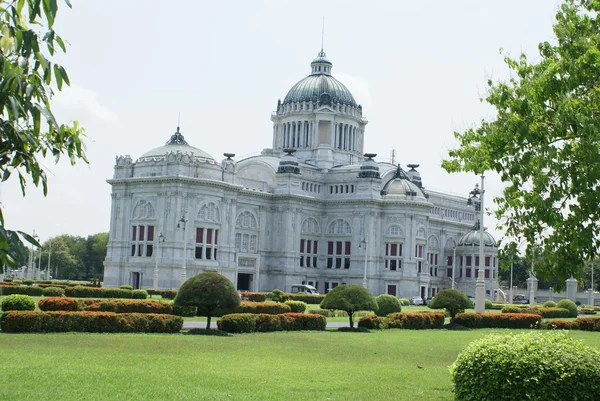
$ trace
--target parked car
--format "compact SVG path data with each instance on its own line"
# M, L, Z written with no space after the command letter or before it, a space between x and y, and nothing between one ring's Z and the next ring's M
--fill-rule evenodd
M416 296L411 298L411 304L416 305L424 305L424 301L420 296Z
M529 304L529 299L522 295L515 295L513 298L513 304Z
M293 294L300 293L304 293L310 295L318 295L319 293L317 289L314 286L301 284L293 284L291 288L291 293Z

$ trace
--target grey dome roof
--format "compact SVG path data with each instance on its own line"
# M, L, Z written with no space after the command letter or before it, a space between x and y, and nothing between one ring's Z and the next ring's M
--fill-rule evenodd
M471 231L462 236L458 243L457 246L480 246L480 231L475 229ZM497 242L491 234L486 231L484 231L483 235L484 239L483 243L485 247L497 247Z
M199 149L189 145L185 140L183 136L179 131L179 127L177 127L177 131L173 134L168 142L164 145L153 149L143 154L140 158L153 157L160 157L172 152L178 153L176 152L191 154L195 157L200 158L214 160L209 154Z
M283 104L306 101L320 102L325 104L332 103L340 103L357 107L357 103L348 89L339 81L332 76L330 72L332 64L326 56L322 49L311 63L312 73L308 76L296 83L289 91L284 99ZM322 94L329 95L321 99Z
M400 165L398 165L394 177L386 183L380 194L386 198L393 197L393 199L398 199L419 200L427 202L427 194L418 185L411 181L407 174L401 169Z

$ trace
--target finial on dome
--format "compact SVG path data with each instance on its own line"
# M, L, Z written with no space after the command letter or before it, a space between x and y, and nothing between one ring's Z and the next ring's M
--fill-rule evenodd
M185 140L183 135L180 132L180 128L178 124L176 132L171 136L169 141L167 141L166 145L188 145L188 144Z
M321 49L321 53L325 54L324 53L323 48L325 47L323 46L324 40L324 29L325 21L325 17L323 17L322 28L322 38Z

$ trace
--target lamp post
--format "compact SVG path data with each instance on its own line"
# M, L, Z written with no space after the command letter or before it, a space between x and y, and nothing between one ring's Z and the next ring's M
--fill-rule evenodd
M31 278L35 280L35 257L34 246L32 243L31 248L30 256L31 274ZM36 241L39 237L36 233L34 228L32 236Z
M454 289L455 289L455 274L456 248L456 242L455 245L453 249L452 269L452 279L451 277L452 283L450 284L452 284L451 288Z
M530 308L534 308L535 298L535 281L537 281L535 277L534 271L535 255L535 249L533 252L531 264L530 292L529 303Z
M594 265L593 260L592 258L591 269L591 281L590 294L589 305L593 307L594 305Z
M238 279L239 271L237 255L237 251L238 250L234 251L234 258L235 274L234 281L235 285L235 289L238 290Z
M178 228L182 228L180 227L183 226L184 233L183 244L184 242L183 253L183 263L181 275L181 286L187 279L186 271L187 247L187 221L188 223L187 215L187 211L186 211L179 221L177 225Z
M154 290L158 290L158 268L160 253L160 244L165 241L165 238L162 233L160 233L157 239L156 249L155 266L153 280L153 288Z
M48 243L49 247L48 254L48 264L46 272L46 280L50 280L50 273L51 267L50 269L51 251L51 240L49 240Z
M475 189L470 192L470 197L467 204L475 206L475 210L479 212L479 228L480 232L479 245L479 262L475 293L475 313L483 313L485 310L485 290L484 269L482 268L484 261L484 226L483 222L484 212L483 204L484 198L484 176L482 173L481 178L481 188L476 185Z
M368 249L368 237L365 237L361 242L361 246L363 246L365 250L364 268L363 285L364 288L367 289L367 269Z

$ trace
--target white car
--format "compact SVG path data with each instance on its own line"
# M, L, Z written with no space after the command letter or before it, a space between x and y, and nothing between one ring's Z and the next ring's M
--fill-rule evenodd
M423 299L419 296L416 296L411 298L411 303L414 305L423 305L424 303Z

